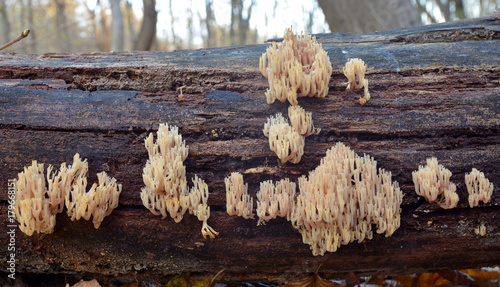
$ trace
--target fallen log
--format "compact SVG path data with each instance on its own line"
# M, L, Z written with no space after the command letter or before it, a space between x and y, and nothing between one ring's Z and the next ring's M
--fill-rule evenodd
M29 237L17 230L15 238L16 273L88 274L101 278L108 276L124 282L152 278L159 281L181 274L215 273L225 269L223 280L258 280L282 282L307 276L322 264L321 272L330 277L349 272L360 274L386 274L409 273L450 268L473 268L500 264L500 160L500 17L483 18L362 35L322 34L316 36L328 53L334 69L327 98L301 98L298 103L313 114L315 124L322 132L307 138L304 156L299 164L280 164L261 131L268 116L287 112L287 103L267 104L264 93L269 83L258 71L258 60L268 44L171 52L63 54L28 55L4 54L0 55L0 172L4 183L0 188L0 202L3 211L8 209L8 181L33 160L58 166L78 153L89 161L89 182L96 182L96 172L105 171L123 184L119 207L95 230L91 222L82 220L73 222L64 214L58 214L54 233ZM266 226L257 226L257 220L247 220L226 214L224 178L234 171L242 172L254 198L260 182L288 177L294 180L314 169L329 148L340 140L359 154L369 154L398 181L404 194L401 227L389 238L376 234L372 240L342 246L337 252L314 257L298 232L284 219L271 220ZM141 174L147 158L143 139L165 122L177 126L189 146L189 155L185 163L189 179L196 174L206 181L210 189L211 226L221 234L216 239L202 239L201 224L194 216L187 216L179 223L153 215L141 204L140 191L144 185ZM452 172L460 199L457 209L437 210L415 194L411 173L432 156ZM362 107L357 100L360 94L345 92L346 80L341 70L347 58L362 58L367 63L372 99ZM495 187L491 202L472 209L468 206L464 176L474 167L483 171ZM2 272L8 272L10 251L3 247L0 252ZM10 230L7 211L1 213L4 230ZM474 231L482 224L487 228L482 237ZM9 234L1 232L0 242L9 242Z

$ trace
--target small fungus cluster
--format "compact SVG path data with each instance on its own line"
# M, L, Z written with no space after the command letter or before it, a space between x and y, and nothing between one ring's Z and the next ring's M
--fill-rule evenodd
M415 185L415 190L417 194L424 197L429 203L435 203L444 209L450 209L456 207L459 199L458 195L456 192L456 185L450 181L452 174L451 172L443 166L439 164L436 157L426 159L427 165L425 166L419 166L418 171L414 171L412 174L413 181Z
M186 178L186 171L183 162L187 158L189 149L178 132L178 128L174 126L169 128L168 124L160 124L158 129L156 143L151 132L145 140L145 146L149 154L149 158L143 170L143 180L146 186L142 188L141 197L143 203L154 215L161 215L165 219L169 214L176 223L180 222L187 211L191 214L196 215L200 221L203 221L202 233L205 238L208 236L212 238L219 234L206 223L210 215L210 209L207 204L208 196L208 188L204 181L195 176L193 180L193 187L188 189Z
M98 174L99 185L95 183L90 190L86 193L88 164L80 159L79 153L73 157L73 165L67 166L63 162L58 173L52 172L53 166L48 166L46 178L44 174L44 165L33 161L31 166L25 167L23 172L19 173L15 183L15 215L20 224L20 230L30 236L35 232L40 233L53 233L56 221L56 214L62 212L65 204L70 220L78 220L82 217L89 221L92 215L94 227L98 229L105 216L109 216L118 203L118 199L121 192L121 184L117 184L115 179L110 177L104 172Z
M279 113L274 116L269 117L267 122L264 126L263 132L265 136L269 138L269 143L270 149L276 153L282 164L283 164L289 161L295 164L299 162L304 152L305 138L306 137L312 134L319 134L320 129L315 128L312 119L312 113L306 112L302 107L298 106L289 106L288 113L291 124Z
M264 224L271 219L275 219L277 216L281 217L285 217L290 221L290 215L295 202L296 190L296 184L287 178L281 180L275 184L271 181L265 181L260 183L260 188L257 194L258 201L257 202L257 214L259 218L258 225Z
M253 199L248 193L248 184L244 183L242 174L237 172L233 172L230 176L225 178L226 196L226 210L229 215L234 215L242 217L246 219L254 218L253 207Z
M321 44L317 42L315 38L307 34L295 35L291 29L286 29L284 36L284 40L278 44L274 42L267 49L260 59L260 70L264 77L268 78L269 88L266 92L267 103L270 104L277 100L284 102L288 100L291 105L298 105L297 97L325 97L328 93L328 85L332 72L332 66L326 51L323 49Z
M490 183L488 179L485 176L483 172L481 172L474 167L470 173L465 175L465 182L467 187L468 195L469 193L468 199L470 207L478 206L480 200L485 203L489 202L493 191L494 187L493 183Z
M360 104L363 105L370 99L370 94L368 90L368 80L364 78L366 70L366 65L362 59L355 58L348 61L343 69L343 74L347 77L348 81L348 85L346 89L348 91L352 91L359 90L364 87L364 96L359 99Z
M304 152L305 140L304 136L301 136L288 122L282 115L280 112L275 117L271 116L268 121L264 126L263 132L265 136L269 138L269 148L276 153L282 164L289 161L295 164L299 162Z

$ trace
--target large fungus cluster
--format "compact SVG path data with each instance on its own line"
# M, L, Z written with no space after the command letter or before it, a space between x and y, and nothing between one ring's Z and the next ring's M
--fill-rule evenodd
M348 147L339 142L329 150L319 166L308 175L299 178L299 194L296 196L296 184L288 179L282 179L275 184L271 181L260 182L260 188L257 194L257 214L259 218L258 225L264 224L268 221L277 217L286 217L298 231L302 234L303 242L310 245L313 255L322 255L326 252L335 252L340 245L356 241L360 242L373 237L372 224L376 225L376 232L390 236L400 225L401 204L403 195L397 182L391 182L391 173L377 167L376 161L367 155L360 157ZM238 186L244 186L242 175L238 175Z
M274 42L267 49L260 59L260 72L267 78L270 86L266 93L267 102L270 104L277 100L284 102L288 100L292 105L298 105L297 97L325 97L328 93L328 85L332 72L332 66L326 51L323 49L321 44L317 42L315 38L307 34L295 35L291 29L286 29L284 36L284 40L278 44Z
M169 214L176 223L180 222L187 211L191 214L196 215L200 221L203 221L202 233L205 238L208 236L213 238L219 233L208 226L207 221L210 215L210 210L207 204L208 196L208 188L204 181L195 176L193 180L193 187L189 189L187 185L185 167L183 163L187 157L189 149L178 132L178 128L174 126L169 128L168 124L160 124L158 129L156 142L154 142L153 133L149 134L145 141L145 145L149 155L149 158L143 170L143 179L146 186L142 188L141 197L143 203L154 215L161 215L165 219Z
M322 159L321 164L306 177L299 178L299 185L300 193L297 197L297 202L291 213L291 221L294 227L302 234L303 242L310 245L314 255L323 255L326 251L335 252L341 244L347 244L356 240L361 243L365 238L372 239L372 224L376 224L378 234L385 233L389 237L400 225L400 207L403 195L397 182L391 182L391 173L377 167L376 161L367 155L361 157L342 143L338 143L327 152L326 157Z
M72 220L77 220L83 217L88 221L92 215L94 227L98 229L105 216L109 215L118 204L118 199L121 192L121 184L117 184L115 179L107 176L105 172L98 174L99 184L94 184L90 190L86 193L88 164L80 159L79 153L73 157L73 164L69 166L62 164L58 173L52 172L53 166L48 166L46 178L44 174L44 165L33 161L31 166L25 167L23 172L19 173L15 183L15 201L14 208L16 217L20 224L20 230L30 236L35 232L40 233L53 233L56 221L56 214L62 212L65 205L68 213Z
M418 171L414 171L412 174L413 181L415 185L415 190L417 194L424 197L428 202L437 204L444 209L450 209L456 207L459 199L458 195L456 192L456 185L450 181L452 174L450 170L439 164L436 157L426 159L426 166L419 166Z

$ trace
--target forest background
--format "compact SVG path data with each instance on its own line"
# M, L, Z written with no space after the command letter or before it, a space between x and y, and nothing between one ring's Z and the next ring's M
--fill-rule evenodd
M306 31L310 33L346 32L354 34L365 33L482 16L490 14L500 8L500 0L312 0L308 1L294 0L282 1L272 0L92 0L0 0L0 44L6 43L20 35L23 30L31 29L29 37L22 42L10 47L2 52L11 52L37 54L63 52L135 51L150 50L167 51L262 43L267 39L281 37L285 28L293 26L294 31Z

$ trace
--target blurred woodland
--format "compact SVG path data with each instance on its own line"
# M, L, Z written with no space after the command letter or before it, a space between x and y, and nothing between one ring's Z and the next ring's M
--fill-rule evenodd
M281 36L285 27L293 26L294 30L314 33L337 32L364 33L488 15L500 7L500 0L315 0L307 1L293 0L287 1L267 0L188 0L184 1L128 0L0 0L0 45L15 38L25 29L31 29L31 34L26 39L1 52L31 53L38 54L56 52L79 52L149 50L171 51L175 50L261 43L267 39Z

